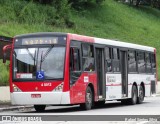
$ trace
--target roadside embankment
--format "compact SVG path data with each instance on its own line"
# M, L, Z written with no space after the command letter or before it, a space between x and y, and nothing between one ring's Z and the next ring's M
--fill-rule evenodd
M0 102L6 102L10 101L10 91L9 86L1 86L0 89Z

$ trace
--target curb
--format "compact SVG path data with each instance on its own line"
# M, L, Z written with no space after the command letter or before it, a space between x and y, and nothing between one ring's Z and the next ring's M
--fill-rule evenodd
M149 97L159 97L160 96L159 92L158 94L153 94Z
M158 96L159 98L160 94L156 94L157 98Z
M0 108L0 112L7 111L12 111L10 110L14 111L12 110L18 110L23 109L21 110L25 109L29 109L34 107L32 106L12 106L8 107Z

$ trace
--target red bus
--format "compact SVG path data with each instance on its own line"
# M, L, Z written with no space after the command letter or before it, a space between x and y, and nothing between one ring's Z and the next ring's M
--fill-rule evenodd
M157 76L156 57L156 50L155 48L139 45L106 39L91 37L68 33L35 33L31 34L28 34L16 36L13 39L12 45L4 47L4 63L5 61L5 51L11 47L10 64L10 86L11 100L12 104L25 105L34 105L36 111L44 111L47 104L48 105L72 105L79 104L81 108L88 110L92 108L95 105L103 105L106 100L117 100L123 103L131 104L142 103L145 96L149 96L154 93L156 93Z

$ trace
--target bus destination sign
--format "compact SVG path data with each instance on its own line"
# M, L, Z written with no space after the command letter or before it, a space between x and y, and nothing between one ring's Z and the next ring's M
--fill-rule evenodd
M46 38L44 37L42 38L26 38L22 39L22 45L30 45L43 44L57 44L58 42L58 38L52 37L51 38L47 37Z

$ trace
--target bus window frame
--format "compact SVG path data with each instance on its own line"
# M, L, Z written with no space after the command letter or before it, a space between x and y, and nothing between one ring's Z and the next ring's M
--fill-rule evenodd
M79 57L80 61L80 71L74 71L77 72L82 72L82 52L81 45L81 41L75 40L70 40L70 44L69 48L75 48L79 50L79 55L80 59ZM74 45L72 45L72 42L75 42L75 44L78 43L80 44L78 46ZM70 54L70 52L68 53ZM70 57L70 55L68 56ZM69 61L70 61L70 60L69 59ZM70 65L69 66L70 68Z
M120 47L112 47L111 50L112 64L112 72L116 74L117 74L121 73L121 69L120 58ZM118 64L119 62L119 71L114 71L113 67L114 69L113 62L114 60L119 61ZM113 50L114 49L116 49L117 53L117 58L115 60Z
M82 65L82 71L85 72L90 72L91 73L96 71L96 66L95 53L95 45L93 43L83 42L81 44L81 51ZM93 71L83 69L83 58L93 58L94 60L94 70L91 70ZM92 45L93 51L92 50L93 53L93 57L88 56L86 57L83 56L83 45L89 45L91 47Z
M145 52L145 57L146 69L146 74L152 74L152 65L151 54L153 53L149 52ZM150 63L151 71L149 72L147 72L147 64L146 57L146 53L149 54Z
M70 40L69 53L69 83L70 87L75 84L77 80L75 81L74 80L71 84L71 74L78 74L78 75L77 79L81 76L82 72L82 52L81 45L81 41L75 40ZM71 58L70 53L71 48L75 48L79 50L79 54L80 64L80 70L78 71L72 71L70 68L70 56ZM74 45L72 45L72 42L76 44L76 43L80 44L78 46Z
M65 44L66 45L62 44L56 44L53 46L64 46L65 48L64 64L63 77L64 78L50 79L41 80L33 79L26 79L28 78L22 79L14 79L13 73L14 75L14 69L12 69L12 81L15 82L27 82L32 83L32 81L36 82L45 81L49 81L60 80L64 80L65 76L65 69L66 55L66 51L67 45ZM13 52L15 48L16 49L21 48L21 49L26 48L36 48L34 47L39 48L41 48L50 46L50 44L43 44L37 45L38 44L34 45L26 45L28 46L24 45L18 45L13 47ZM12 60L12 68L15 68L13 67L14 65L13 61ZM13 60L13 58L14 58L13 54L11 51L12 55L11 54Z
M128 60L128 74L137 74L138 73L138 63L137 63L137 50L134 49L128 49L128 52L127 55L128 55L128 57L129 57L129 53L130 51L134 52L135 55L135 63L136 63L136 68L135 69L137 70L133 72L133 71L129 71L129 60ZM129 59L129 58L128 59Z

